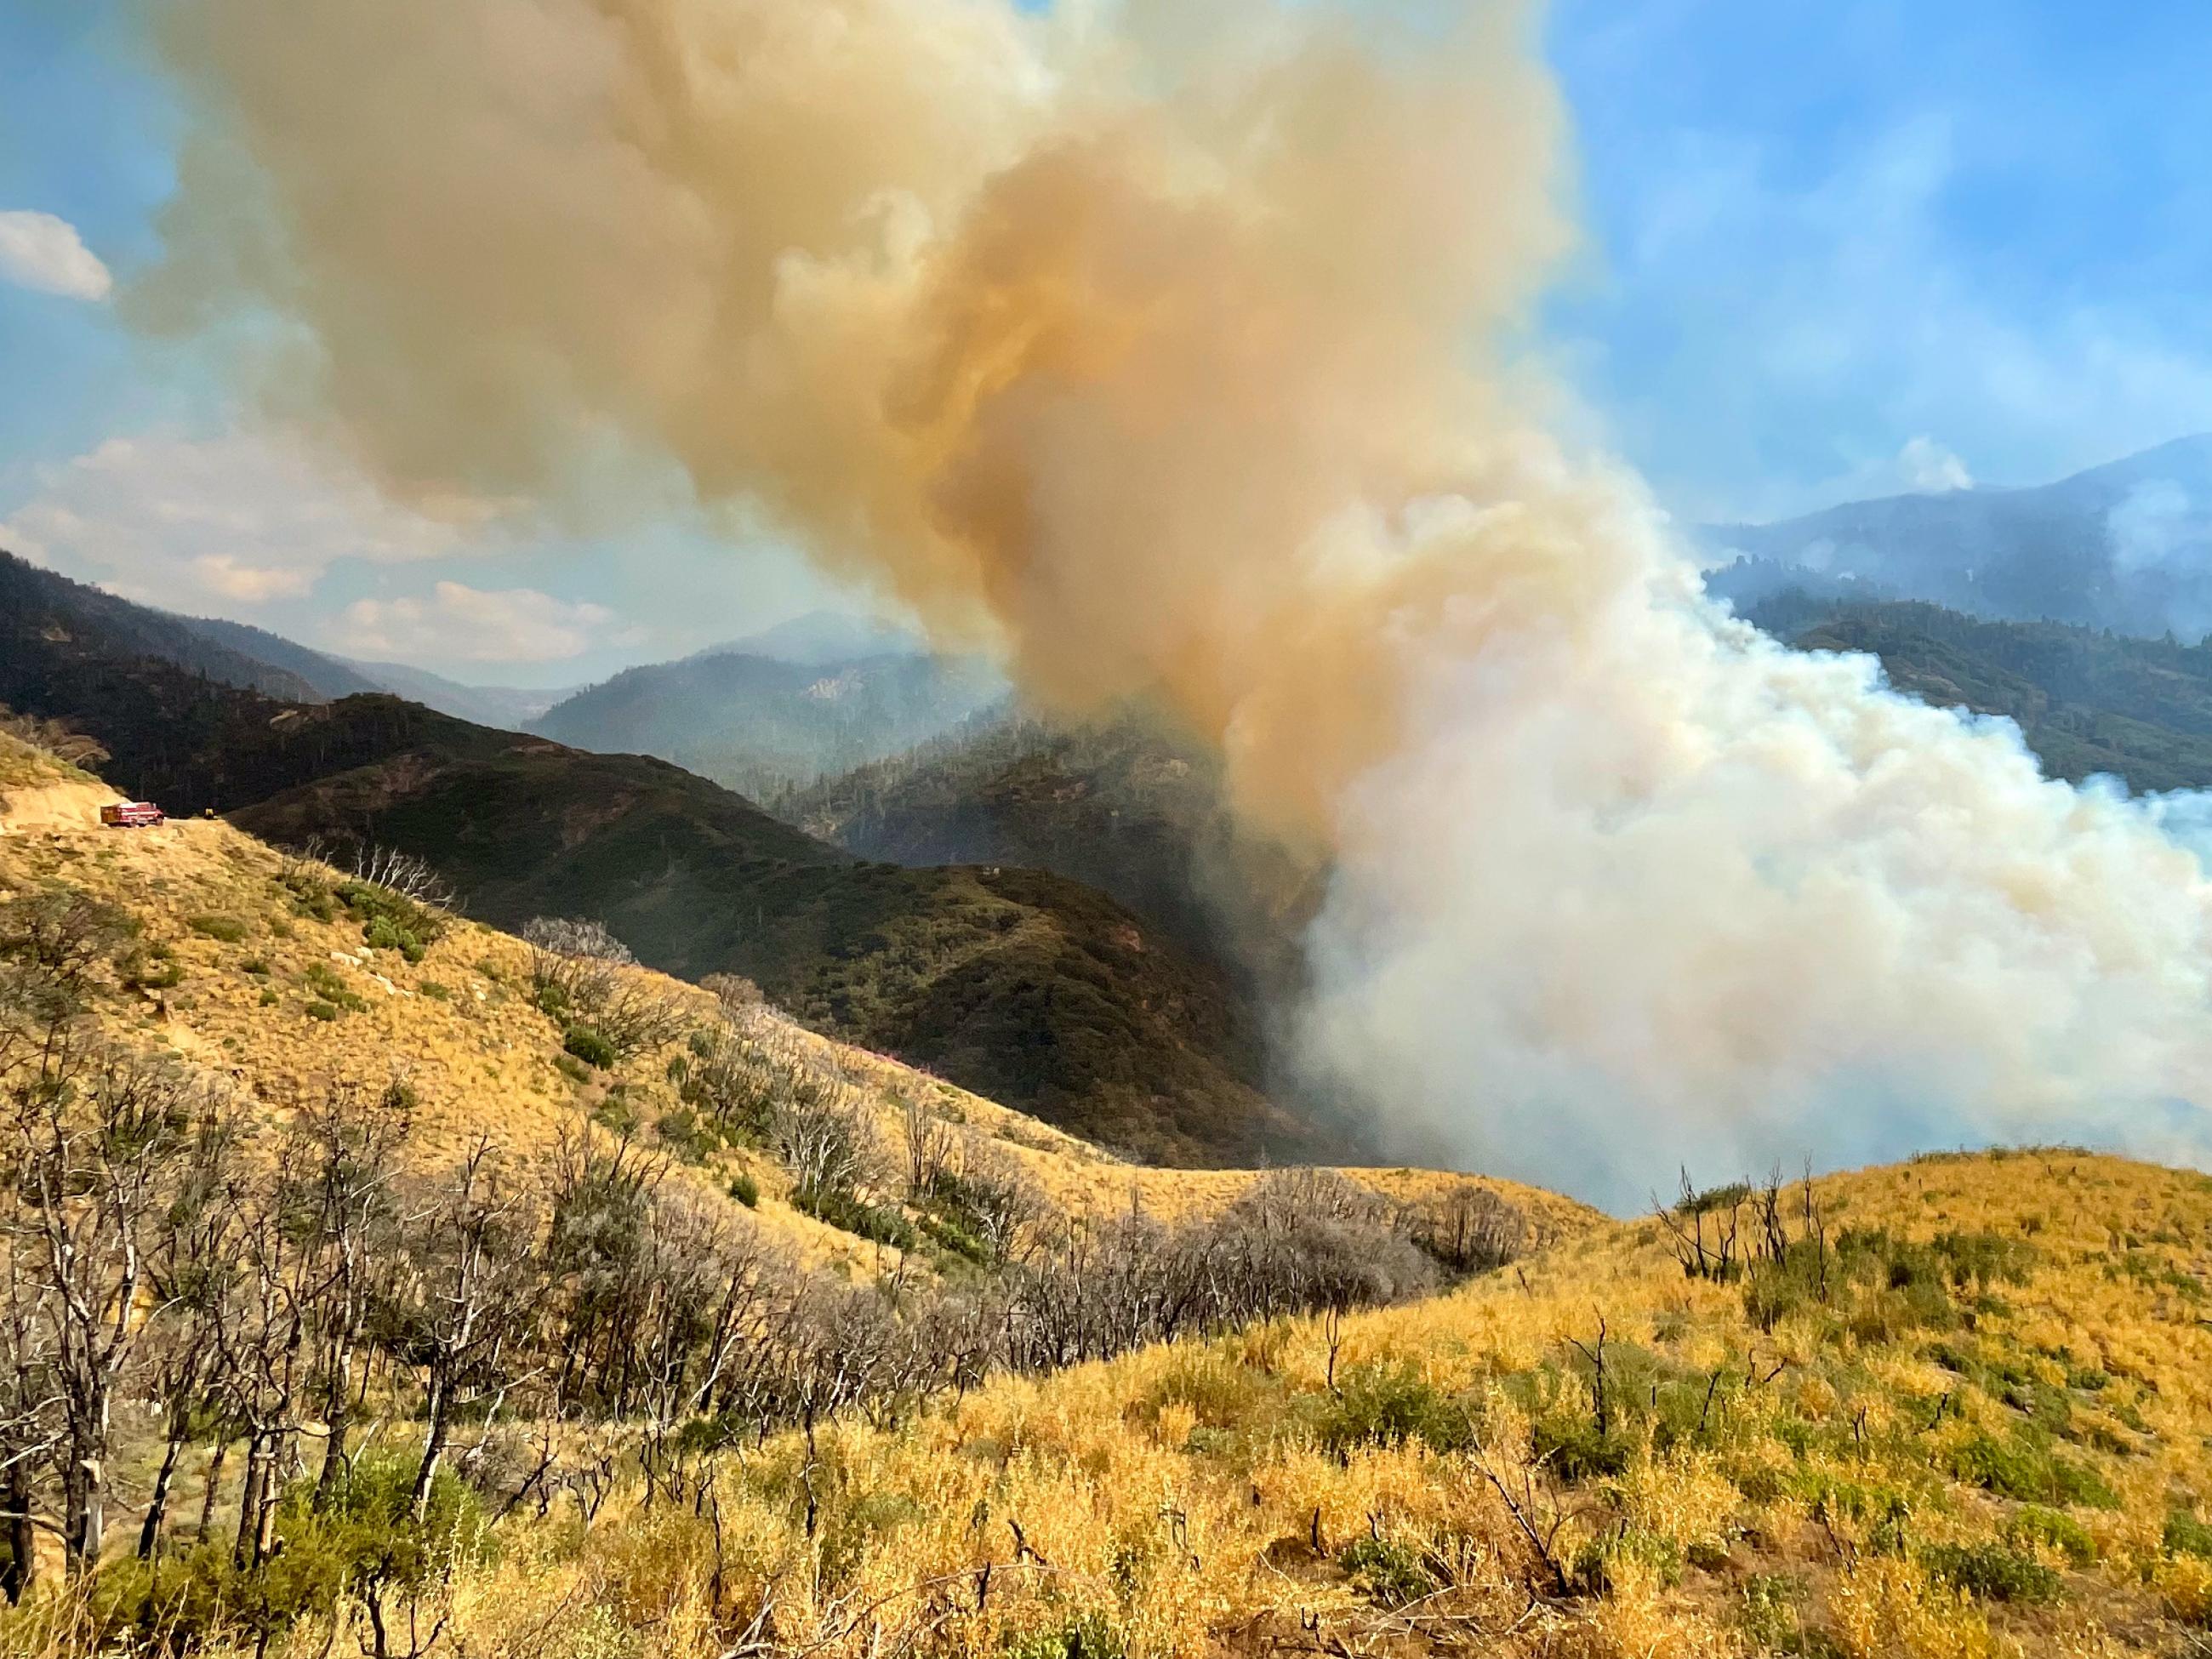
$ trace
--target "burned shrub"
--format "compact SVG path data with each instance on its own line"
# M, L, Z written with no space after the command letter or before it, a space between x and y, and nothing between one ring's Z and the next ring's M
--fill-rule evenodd
M1462 1185L1415 1224L1414 1241L1449 1272L1463 1275L1492 1271L1517 1259L1527 1249L1531 1230L1527 1217L1519 1206L1488 1189Z
M635 956L603 924L592 920L537 918L526 924L521 936L531 949L532 983L540 1010L568 1028L584 1027L605 1041L618 1059L661 1048L681 1035L690 1018L683 996L672 988L657 985L636 971Z

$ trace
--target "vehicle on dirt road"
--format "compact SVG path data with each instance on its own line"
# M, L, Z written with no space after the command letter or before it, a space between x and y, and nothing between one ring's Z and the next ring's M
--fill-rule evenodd
M157 805L150 802L125 802L103 806L100 810L100 822L106 828L159 827L166 822L166 816Z

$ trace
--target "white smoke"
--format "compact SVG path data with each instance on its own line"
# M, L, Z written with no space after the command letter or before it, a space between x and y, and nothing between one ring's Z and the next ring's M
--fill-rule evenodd
M1312 941L1319 987L1307 1025L1309 1060L1322 1076L1376 1103L1410 1152L1442 1144L1474 1163L1626 1206L1671 1185L1677 1164L1734 1176L1808 1157L1825 1167L1896 1157L1928 1147L2027 1140L2083 1141L2193 1162L2212 1144L2202 1104L2212 1071L2207 878L2162 828L2212 819L2199 795L2133 804L2109 786L2079 791L2044 779L2009 721L1966 720L1887 692L1873 659L1791 653L1709 608L1654 532L1650 571L1582 638L1538 631L1469 659L1443 655L1425 665L1422 734L1349 792L1334 888Z

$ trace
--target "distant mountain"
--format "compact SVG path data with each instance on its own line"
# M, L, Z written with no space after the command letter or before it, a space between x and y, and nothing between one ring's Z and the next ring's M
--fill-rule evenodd
M585 754L546 739L489 730L382 693L309 703L270 696L143 650L141 639L177 647L168 619L0 555L0 702L68 722L110 751L101 770L118 787L185 814L212 807L270 840L365 841L422 855L453 882L474 915L510 928L542 912L603 919L651 965L693 977L723 969L747 975L801 1018L1093 1138L1164 1162L1217 1163L1323 1156L1344 1144L1261 1093L1261 1044L1229 978L1104 895L1049 872L1006 868L908 869L864 861L786 824L715 784L649 757Z
M374 686L463 720L505 730L521 730L577 690L573 687L544 690L463 684L408 665L339 659L341 665L374 683Z
M465 684L407 665L358 661L312 650L264 629L225 619L179 617L185 629L252 659L292 672L313 690L318 701L376 692L393 693L454 717L501 729L518 730L572 693L574 687L544 690Z
M2184 439L2047 485L2025 489L1983 488L1850 503L1778 524L1709 526L1699 536L1717 566L1708 577L1709 590L1745 609L1784 590L1808 589L1830 599L1921 599L1989 618L2065 622L2137 635L2198 639L2212 629L2212 434Z
M234 651L245 659L272 665L296 676L313 690L313 701L325 701L392 689L343 661L301 646L268 630L226 619L179 617L175 619L189 632Z
M1749 620L1799 649L1863 652L1877 655L1896 689L1936 705L2011 717L2051 776L2077 781L2093 774L2112 775L2136 791L2212 788L2212 646L2130 638L2064 623L1988 621L1918 602L1851 603L1799 592L1774 596L1750 611Z
M530 724L531 730L575 747L599 751L653 754L748 794L761 796L899 752L951 727L1006 696L1006 684L993 666L977 659L941 659L908 650L817 660L815 652L839 642L827 626L780 636L773 629L750 644L801 653L803 661L746 650L719 649L674 662L631 669L564 701Z

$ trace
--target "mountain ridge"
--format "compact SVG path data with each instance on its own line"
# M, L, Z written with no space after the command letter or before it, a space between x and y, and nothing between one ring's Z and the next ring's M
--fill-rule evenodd
M1716 565L1707 577L1709 591L1746 607L1791 586L1817 585L1870 599L1923 599L1998 620L2054 620L2152 637L2171 631L2192 639L2212 630L2212 434L2192 434L2043 484L1903 495L1844 503L1770 525L1706 525L1696 533Z

